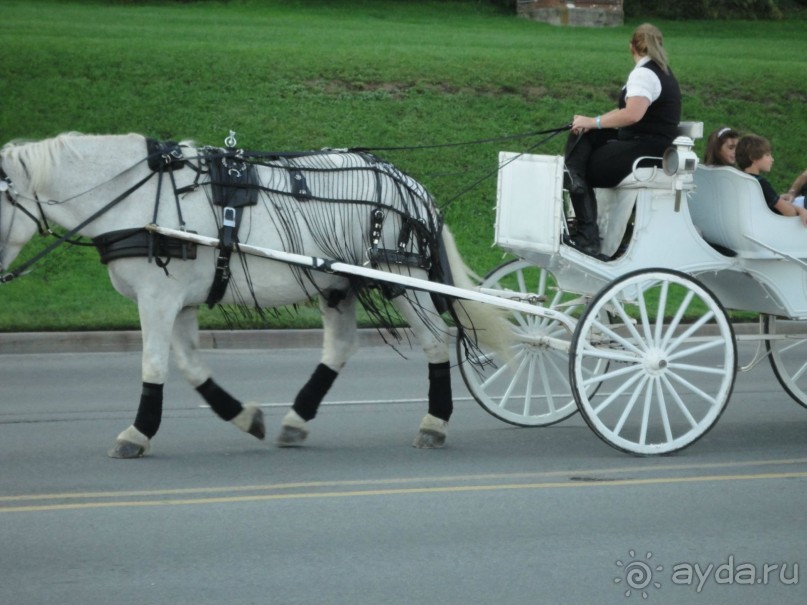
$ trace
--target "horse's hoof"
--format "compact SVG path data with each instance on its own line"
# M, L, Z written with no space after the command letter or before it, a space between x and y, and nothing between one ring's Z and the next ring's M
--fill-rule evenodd
M282 422L281 431L276 440L276 444L280 447L296 447L302 445L308 434L308 430L306 426L307 422L292 409L286 415Z
M413 443L413 447L420 449L438 449L444 447L446 439L446 434L420 430Z
M233 424L243 431L261 440L265 439L265 431L264 416L262 410L256 406L251 404L245 406L239 414L231 420Z
M115 446L108 451L108 456L112 458L125 459L139 458L147 454L150 448L150 440L133 426L131 426L118 435Z
M259 409L256 409L256 413L253 418L250 426L247 432L260 440L265 439L266 431L265 433L265 428L263 412Z
M421 423L419 432L413 443L413 447L421 449L433 449L442 448L445 444L447 433L447 422L434 416L427 414L424 418Z
M147 450L144 447L134 443L123 441L118 441L114 447L108 451L108 456L112 458L127 459L138 458L144 456Z
M307 432L301 429L287 426L283 426L276 440L276 444L280 447L296 447L302 445L307 437Z

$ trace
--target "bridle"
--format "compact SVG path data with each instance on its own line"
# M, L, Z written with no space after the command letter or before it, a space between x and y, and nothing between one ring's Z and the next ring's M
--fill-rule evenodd
M52 235L53 231L50 227L38 199L33 200L37 203L40 216L38 217L18 202L19 193L10 178L0 164L0 195L4 195L12 207L19 210L36 224L38 233L42 236Z
M20 276L32 265L40 260L63 243L67 242L82 229L137 190L156 174L156 172L149 172L146 176L125 191L99 210L75 227L63 235L32 258L28 260L11 272L7 272L0 257L0 284L6 283ZM57 235L49 228L41 203L38 199L34 199L40 212L41 220L19 203L15 196L20 196L0 164L0 194L4 194L14 208L20 210L36 224L39 233L44 236L51 235ZM0 234L2 234L2 217L0 217ZM5 244L0 244L1 253Z
M0 164L0 196L4 196L14 210L19 210L26 217L33 221L36 226L38 234L43 237L55 235L42 208L41 202L35 196L33 200L36 204L39 211L39 216L37 216L20 203L18 198L22 197L12 181ZM0 241L0 283L7 281L3 279L6 269L2 262L2 253L6 245L6 241ZM2 206L0 206L0 237L3 236L3 226ZM8 224L7 235L10 236L14 218L13 212Z

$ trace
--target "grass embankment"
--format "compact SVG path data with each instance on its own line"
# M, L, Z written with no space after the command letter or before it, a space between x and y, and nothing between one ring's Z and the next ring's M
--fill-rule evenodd
M193 139L202 144L221 145L230 128L236 131L239 144L247 149L284 151L330 147L422 146L491 138L561 126L575 113L594 115L609 110L633 63L626 47L635 22L609 29L568 28L527 21L479 2L328 2L130 3L5 0L0 31L2 99L0 126L3 140L48 137L66 131L93 133L138 132L161 139ZM806 61L802 43L804 22L658 22L684 93L684 119L704 121L707 131L724 124L766 135L773 141L776 164L771 180L781 189L805 166L804 143L807 138L804 80ZM2 288L0 331L137 328L136 306L114 293L94 250L64 247L41 262L33 273ZM496 179L489 178L456 199L456 195L495 169L499 149L524 150L537 141L529 140L381 153L424 183L445 206L445 216L470 267L483 274L502 262L502 252L492 247ZM282 313L269 327L316 326L318 313ZM217 310L201 314L204 328L226 325ZM561 153L562 136L541 147L540 153ZM28 255L44 244L39 241L28 246Z

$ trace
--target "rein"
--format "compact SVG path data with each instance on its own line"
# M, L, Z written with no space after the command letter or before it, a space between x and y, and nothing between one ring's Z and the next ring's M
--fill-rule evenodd
M571 129L571 123L560 127L513 135L461 142L401 147L361 147L351 148L346 151L359 152L390 151L412 151L422 149L428 149L454 147L469 145L476 145L488 143L527 138L542 135L548 135L502 165L497 165L495 169L484 174L469 185L442 203L440 207L443 211L455 201L477 187L486 180L494 176L509 163L541 146L560 133Z
M495 175L510 163L539 147L560 133L571 129L571 124L559 128L546 130L541 132L532 133L533 135L542 134L547 134L549 135L526 149L503 164L498 164L495 169L483 175L464 189L450 198L441 205L441 209L445 210L450 205L459 198L475 188L488 178L492 178ZM510 137L511 138L518 138L518 136Z
M491 138L460 142L446 143L415 146L387 147L360 147L348 148L347 151L352 152L393 151L410 151L415 150L454 147L469 145L475 145L519 139L548 134L554 135L571 129L571 123L561 127L537 131ZM532 147L532 149L552 138L548 137Z

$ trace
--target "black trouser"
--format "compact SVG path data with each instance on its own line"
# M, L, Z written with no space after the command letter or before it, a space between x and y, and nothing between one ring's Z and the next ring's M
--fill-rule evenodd
M619 139L619 132L614 129L589 130L582 135L570 134L566 144L565 158L566 168L576 175L577 181L586 185L585 190L570 195L577 219L579 234L587 244L599 244L599 235L597 225L597 207L593 187L608 188L614 187L632 172L634 161L643 156L660 158L671 142L670 137L653 135L643 135L628 139Z

